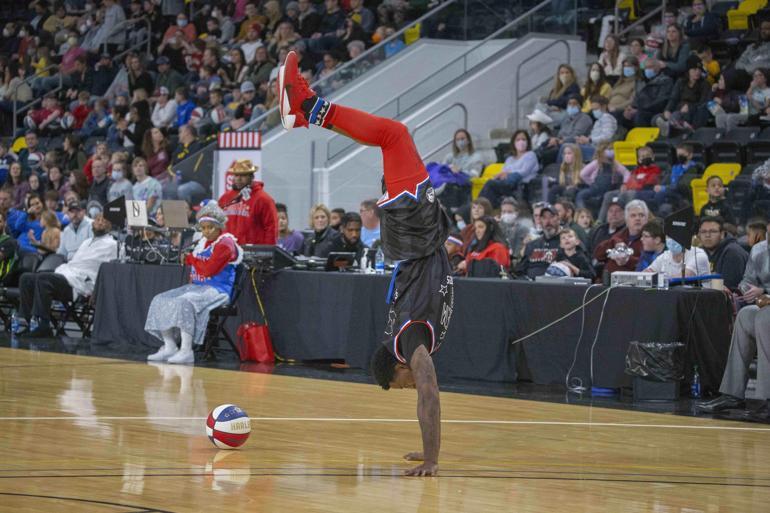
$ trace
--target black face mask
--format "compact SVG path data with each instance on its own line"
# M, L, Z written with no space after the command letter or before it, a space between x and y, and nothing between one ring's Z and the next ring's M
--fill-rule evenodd
M653 163L653 159L648 157L641 159L641 165L647 167L645 166L649 166Z
M234 183L232 184L231 185L231 189L235 191L240 191L243 187Z
M687 156L682 154L677 154L677 161L681 164L686 164L688 161L689 160Z

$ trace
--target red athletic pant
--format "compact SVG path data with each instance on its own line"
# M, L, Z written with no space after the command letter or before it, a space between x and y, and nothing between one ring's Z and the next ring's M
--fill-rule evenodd
M416 186L429 177L406 126L397 121L372 115L355 109L335 104L326 122L350 137L364 144L380 147L383 155L384 173L385 183L389 198L394 198L403 191L416 192Z

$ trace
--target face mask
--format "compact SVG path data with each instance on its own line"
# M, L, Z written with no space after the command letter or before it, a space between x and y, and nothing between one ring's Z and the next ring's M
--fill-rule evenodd
M186 26L188 22L187 20L179 19L177 21L177 25L180 27L184 27Z
M466 226L466 224L464 221L460 220L461 221L457 221L457 223L456 223L459 230L463 230Z
M561 73L559 76L560 80L562 83L563 84L568 82L571 81L571 74L567 73Z
M652 158L647 157L642 159L641 160L640 162L642 166L650 166L653 162Z
M501 222L505 223L506 224L513 224L515 221L517 217L516 213L504 213L502 214L501 215Z
M601 110L593 110L592 113L593 117L598 120L598 119L602 117L603 113L603 111Z
M683 246L676 241L670 238L666 238L666 246L669 251L673 254L680 254L684 252Z
M686 164L688 161L688 157L685 155L681 154L677 154L677 161L681 164Z
M123 179L123 171L117 170L113 170L111 175L113 180L115 181L119 181Z
M27 32L25 30L21 30L20 32L19 30L19 37L23 38L27 36Z
M3 36L7 38L8 37L10 37L11 33L12 33L10 29L6 28L3 31Z
M89 211L89 217L94 218L102 211L97 207L92 207ZM98 236L96 230L94 230L94 235ZM104 232L100 233L103 234L103 233Z
M468 140L463 139L461 140L454 141L457 147L459 150L463 150L466 149Z
M591 79L593 82L597 82L600 80L600 76L601 76L599 71L591 71L589 75Z
M628 78L633 77L636 75L636 69L632 67L623 67L623 72L624 76Z
M527 151L527 145L528 147L527 141L523 140L517 140L515 143L515 147L517 151L517 152L522 153L526 151Z
M79 24L78 30L80 34L84 34L87 32L88 28L89 27L85 24L81 24L80 26Z
M568 106L566 110L568 116L573 116L577 115L580 111L579 107L573 106Z
M606 158L611 160L612 159L614 158L614 150L607 149L609 150L605 150L604 154Z
M653 79L656 75L656 71L652 69L645 69L644 72L645 77L648 79Z

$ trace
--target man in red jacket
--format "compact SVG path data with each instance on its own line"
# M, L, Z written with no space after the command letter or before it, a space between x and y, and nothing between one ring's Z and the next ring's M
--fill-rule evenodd
M232 189L226 192L219 198L218 203L224 210L228 218L225 230L237 238L239 244L276 244L278 231L276 206L273 198L265 192L263 182L254 181L254 174L258 168L249 160L237 160L228 171L233 177Z
M600 264L604 265L604 271L611 273L617 271L635 271L642 249L641 235L643 226L649 221L649 210L645 202L641 200L633 200L626 205L625 212L626 228L616 233L612 237L597 245L594 251L594 257ZM632 254L625 254L621 251L609 256L606 251L624 247L634 250Z

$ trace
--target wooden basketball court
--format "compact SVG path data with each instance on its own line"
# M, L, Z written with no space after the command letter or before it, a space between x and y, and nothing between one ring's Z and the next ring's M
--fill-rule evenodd
M421 448L414 390L383 391L375 386L243 372L141 363L0 348L0 512L184 512L203 511L466 512L507 511L536 513L581 512L767 512L770 505L770 426L448 393L442 394L442 445L439 478L405 478L400 475L409 465L400 456ZM252 436L241 451L218 451L204 435L204 419L210 409L222 403L236 403L252 416Z

